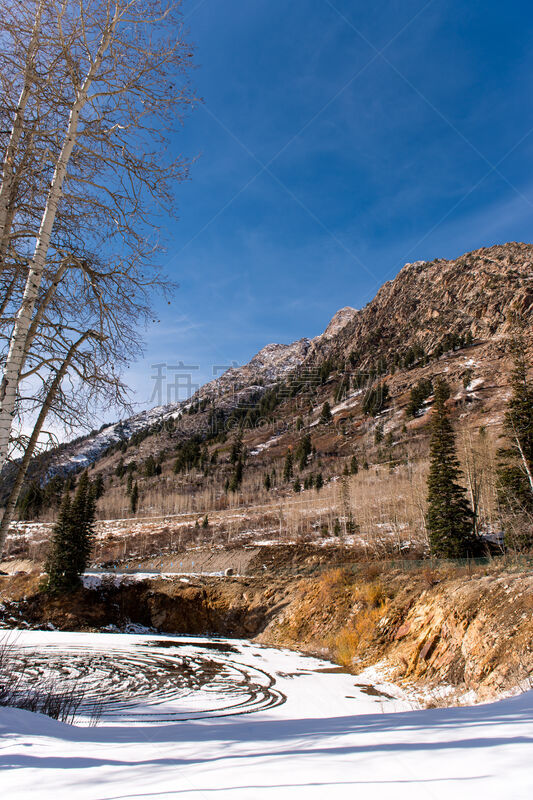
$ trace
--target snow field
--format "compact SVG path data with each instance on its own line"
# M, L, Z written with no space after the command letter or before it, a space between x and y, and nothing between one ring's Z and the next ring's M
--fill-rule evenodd
M104 715L98 727L69 726L39 715L15 709L0 708L1 763L4 796L23 800L37 795L44 800L74 797L78 800L117 800L121 798L252 800L267 798L318 800L357 797L378 799L459 798L530 798L533 790L533 772L530 765L533 740L533 692L494 703L469 707L415 711L398 688L387 684L365 685L364 678L332 671L332 664L289 651L263 647L247 641L117 634L56 633L32 631L17 633L17 644L40 652L47 651L102 654L138 657L139 652L163 653L172 658L190 657L192 665L203 655L223 668L238 664L249 677L237 685L269 683L277 698L267 709L217 717L216 704L236 695L235 683L213 685L210 700L215 710L201 718L153 724L143 713L154 711L154 698L144 685L134 697L136 722ZM184 697L163 697L165 711L183 712ZM102 670L100 659L97 675L103 689L113 670Z

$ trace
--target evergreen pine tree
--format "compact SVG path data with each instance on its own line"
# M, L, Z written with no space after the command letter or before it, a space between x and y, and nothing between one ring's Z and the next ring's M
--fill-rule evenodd
M449 388L445 381L439 380L436 385L431 427L430 456L430 467L427 482L427 509L426 522L432 554L439 557L457 558L475 555L478 548L473 532L473 515L466 498L464 489L459 483L461 473L456 453L454 433L445 403L450 393Z
M230 462L235 465L239 460L241 456L242 450L242 432L240 429L235 435L234 439L232 443L230 454Z
M43 502L47 507L54 508L58 508L61 504L64 486L64 481L62 477L58 475L56 475L48 482L44 488L43 495Z
M296 455L299 461L299 469L302 470L307 466L308 459L312 451L312 443L310 435L306 434L302 439L299 444L296 453Z
M317 492L321 491L320 490L323 486L324 485L322 473L318 473L315 479L314 484Z
M236 463L234 472L228 487L231 492L236 492L240 486L242 482L243 474L243 463L240 458Z
M96 500L100 499L103 495L105 491L105 485L103 477L100 472L96 477L94 484L94 488L95 496Z
M320 418L319 420L320 424L328 424L332 419L331 409L328 400L323 405L321 411Z
M59 512L58 518L53 528L51 548L45 567L45 571L48 575L47 588L53 591L69 590L76 586L78 576L73 566L72 549L72 528L70 495L65 493Z
M413 418L419 415L425 401L433 392L433 386L431 378L426 378L419 381L416 385L411 388L410 395L410 399L406 409L406 416L409 418Z
M383 383L373 388L372 388L367 392L363 401L363 413L372 416L376 416L387 406L389 398L389 391L387 383Z
M358 463L357 456L354 454L351 459L350 466L350 472L352 475L356 475L358 473L359 469Z
M43 502L43 491L38 481L32 481L25 492L21 496L18 501L19 517L24 520L33 519L39 516L42 510Z
M138 500L139 494L137 481L134 482L130 495L130 509L132 513L136 513L138 505Z
M293 451L289 450L286 455L285 463L284 468L284 481L288 482L292 479L293 475L293 459L292 452Z
M144 464L144 477L151 477L155 476L156 472L156 465L154 457L150 454L146 460Z
M85 470L80 479L71 507L72 516L75 527L74 534L74 548L76 555L76 564L79 575L83 574L88 564L93 544L94 534L94 525L96 506L96 494L95 487L88 478L88 474Z
M297 493L301 492L301 488L302 488L299 478L296 478L293 485L293 489L295 493Z
M45 567L48 577L48 588L53 591L71 591L79 586L81 576L87 568L93 543L96 496L95 488L89 481L87 472L83 472L73 499L65 492L58 518L53 530L51 551Z

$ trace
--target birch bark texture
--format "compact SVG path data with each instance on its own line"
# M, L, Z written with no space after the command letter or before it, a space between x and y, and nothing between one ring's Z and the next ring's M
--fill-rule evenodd
M27 356L27 338L41 282L42 275L61 196L62 189L70 159L76 143L80 115L87 101L88 93L92 83L100 68L104 54L108 48L119 19L118 12L106 25L94 59L84 79L71 110L61 150L55 168L33 254L28 266L28 273L22 303L16 317L0 385L0 470L7 455L20 375Z

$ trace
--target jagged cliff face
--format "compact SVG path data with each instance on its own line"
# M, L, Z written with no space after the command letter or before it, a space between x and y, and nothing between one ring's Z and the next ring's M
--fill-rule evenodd
M370 303L353 317L338 333L331 345L334 351L347 356L355 350L363 360L374 357L377 350L382 354L418 343L429 353L447 333L466 334L469 330L475 339L498 339L509 331L509 311L513 310L530 317L533 310L533 244L512 243L473 251L453 261L439 260L406 264L395 279L384 284Z
M311 340L304 338L289 345L271 344L264 348L245 366L229 370L219 379L207 386L218 388L235 384L242 387L260 379L270 383L278 380L297 367L315 363L332 355L348 357L356 351L362 362L375 359L377 354L386 354L418 344L430 353L447 333L463 335L469 332L478 340L499 339L509 331L509 311L515 311L527 317L533 314L533 244L509 243L467 253L454 260L437 259L433 261L407 263L394 279L384 284L370 303L360 310L347 306L336 313L323 333Z
M324 333L312 340L314 345L320 344L337 337L346 326L356 318L359 312L355 309L351 307L344 307L336 313L328 325Z
M432 353L446 335L466 336L469 332L475 341L495 344L509 333L510 312L517 312L525 318L533 319L533 244L510 243L477 250L450 261L442 259L406 264L394 279L384 284L370 303L360 310L347 306L336 313L323 334L311 339L303 338L289 345L271 344L262 349L247 365L232 369L200 390L199 397L212 396L223 397L259 383L265 386L271 385L297 369L315 366L327 358L352 359L352 365L364 366L374 362L378 356L392 356L418 344L428 354Z
M345 307L336 313L323 333L312 339L302 338L290 344L269 344L263 348L245 365L228 369L223 375L200 389L199 397L218 396L253 385L269 385L283 379L289 374L313 358L323 345L328 349L347 325L354 320L358 312L350 307Z

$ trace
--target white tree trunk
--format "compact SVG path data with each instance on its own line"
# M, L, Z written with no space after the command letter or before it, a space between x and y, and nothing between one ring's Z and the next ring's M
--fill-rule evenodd
M7 457L11 430L16 404L18 384L27 353L28 333L41 282L52 231L55 220L69 161L77 139L80 114L86 102L89 89L100 67L104 55L109 45L119 17L116 13L103 34L96 55L80 88L71 110L62 148L57 161L34 250L34 254L31 262L21 305L16 317L0 386L0 471L4 465Z
M23 77L23 84L16 110L8 144L4 158L2 180L0 187L0 266L8 247L11 224L13 217L9 207L13 199L12 191L16 173L15 160L22 133L26 107L30 95L33 82L34 59L38 44L44 0L40 0L36 12L34 25L28 49L26 62Z
M94 335L92 331L88 331L79 338L70 348L47 393L46 397L36 421L22 460L19 467L13 488L6 503L0 523L0 554L1 554L21 489L29 464L34 453L47 415L56 396L58 390L76 352L86 339Z
M533 475L531 470L527 459L525 455L518 436L515 434L515 439L516 443L527 478L532 492L533 494Z

